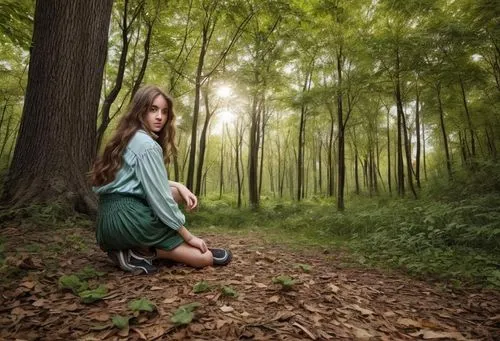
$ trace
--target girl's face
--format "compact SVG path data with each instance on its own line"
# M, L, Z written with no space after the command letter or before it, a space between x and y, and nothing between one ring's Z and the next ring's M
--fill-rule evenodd
M145 121L147 127L151 132L158 133L162 130L167 120L168 112L168 104L166 100L162 95L158 95L154 100L151 106L146 114Z

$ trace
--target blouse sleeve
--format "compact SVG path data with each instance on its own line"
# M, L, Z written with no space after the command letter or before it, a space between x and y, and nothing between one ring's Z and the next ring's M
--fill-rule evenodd
M181 211L173 198L170 186L168 182L168 175L163 160L161 148L148 147L142 155L138 156L137 165L137 175L143 186L147 201L157 216L167 225L172 229L177 230L185 224L185 217Z

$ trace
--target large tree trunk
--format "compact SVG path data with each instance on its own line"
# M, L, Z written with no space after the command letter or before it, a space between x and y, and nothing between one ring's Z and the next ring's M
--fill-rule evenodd
M18 140L4 189L3 200L17 207L34 203L59 202L78 211L90 213L96 208L86 176L95 155L96 145L96 123L104 64L106 56L108 31L113 0L36 1L33 40L25 101Z

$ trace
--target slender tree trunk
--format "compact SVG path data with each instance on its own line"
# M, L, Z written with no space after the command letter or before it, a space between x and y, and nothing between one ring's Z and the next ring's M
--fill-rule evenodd
M223 128L221 141L221 145L220 162L220 166L219 177L220 181L219 194L219 199L222 199L224 184L224 132L224 125Z
M436 85L437 94L440 119L440 126L443 139L443 145L445 153L446 160L446 164L448 175L449 180L453 179L452 172L451 159L449 151L448 142L444 120L444 112L442 104L441 95L441 85L439 81Z
M465 112L469 130L471 141L471 153L473 158L477 157L476 156L475 135L475 134L472 122L470 111L468 107L466 94L465 89L464 82L461 76L459 78L460 82L462 98Z
M199 148L199 152L197 170L196 184L195 191L195 195L199 195L201 192L201 186L203 170L204 162L205 158L207 135L210 122L214 112L210 112L209 102L208 95L208 90L205 89L203 92L203 96L205 108L205 120L200 137Z
M408 185L411 191L415 198L417 198L417 194L414 187L412 177L413 179L412 173L413 175L412 163L410 145L410 143L408 135L408 129L406 124L406 120L404 112L403 111L402 117L404 142L405 148L406 161L407 169L407 173Z
M248 192L249 190L249 201L252 209L257 209L259 206L258 179L257 180L259 141L260 121L259 102L259 97L257 93L255 93L252 100L251 122L249 138L249 165L248 169L249 185ZM255 74L255 84L259 84L258 80L259 78L257 74Z
M333 163L334 147L334 137L333 139L334 133L334 114L332 109L328 106L330 114L330 128L329 139L327 160L328 164L327 172L328 184L328 196L333 197L334 195L334 175L333 171L334 167Z
M398 193L400 197L403 197L405 193L404 178L403 151L402 148L403 143L402 132L402 116L404 115L401 95L400 74L400 69L399 49L396 53L396 89L395 93L397 108L397 173Z
M128 51L130 43L130 31L133 23L136 19L144 3L139 4L137 8L133 11L131 20L129 22L129 0L124 0L124 5L123 14L121 25L122 33L121 31L122 46L118 68L115 81L113 87L109 93L105 98L100 112L101 122L97 131L97 143L96 148L99 149L102 143L105 132L111 120L110 114L111 108L121 90L123 83L126 65Z
M342 77L342 71L343 57L342 46L337 53L337 73L338 77L337 102L337 110L338 132L338 170L337 181L338 185L337 200L337 210L343 211L345 207L344 202L345 171L345 128L343 114L343 100Z
M318 179L319 193L321 194L323 193L322 188L323 181L322 178L322 154L323 144L323 140L320 136L319 140L318 155Z
M103 72L106 55L108 31L112 5L112 0L78 0L72 1L55 0L51 1L37 1L36 6L28 80L20 129L12 163L8 173L2 200L17 207L36 203L59 202L71 209L87 213L95 213L96 203L87 180L86 173L90 168L96 152L96 125Z
M416 107L415 111L416 115L415 119L416 137L416 151L415 176L417 187L421 189L420 176L420 160L421 154L420 119L420 92L418 84L418 77L416 83Z
M386 122L387 136L387 151L388 155L387 160L388 165L387 168L387 177L389 193L392 195L392 186L391 165L391 148L390 127L390 110L391 109L387 108Z

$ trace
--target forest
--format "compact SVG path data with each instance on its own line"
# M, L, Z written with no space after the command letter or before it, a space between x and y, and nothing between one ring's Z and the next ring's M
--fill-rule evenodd
M8 293L18 286L27 290L0 299L8 309L0 308L0 337L36 339L35 334L67 337L162 339L167 337L220 339L261 338L265 336L319 339L471 339L492 340L500 334L500 160L500 6L496 0L184 0L92 0L86 1L0 0L0 275L0 288ZM293 296L312 303L297 308L315 316L331 315L307 289L333 270L340 271L326 296L344 292L343 307L355 305L356 317L337 310L337 328L320 319L306 320L287 315L270 322L228 322L229 307L251 310L240 301L223 301L222 318L210 308L222 302L206 293L197 319L183 330L177 322L159 331L155 329L165 310L142 286L140 292L157 304L153 318L139 309L125 327L115 321L104 330L93 329L82 313L97 314L93 307L72 310L84 327L53 329L60 319L42 326L34 322L33 311L17 311L24 300L39 302L38 308L43 310L61 289L47 289L46 284L90 264L89 284L95 285L103 275L111 292L121 279L95 245L94 226L97 204L88 176L93 163L111 137L131 98L143 84L157 84L174 98L177 153L167 165L169 179L185 184L199 199L199 209L186 213L189 228L211 241L227 243L247 256L218 274L167 269L159 275L193 276L188 283L219 282L241 272L265 273L258 257L274 270L265 278L275 284L244 277L233 278L234 286L255 305L289 303ZM422 300L424 307L436 303L450 308L440 315L388 316L394 307L359 306L363 300L382 304L345 279L352 275L363 286L384 292L411 312L412 298ZM442 290L434 302L393 287L420 280L418 291ZM192 302L179 281L174 294L180 304ZM111 322L111 311L125 313L103 295L109 317L96 321ZM87 255L66 264L63 272L56 264L76 252ZM251 286L266 285L268 298L260 302ZM302 288L269 293L270 287L278 283ZM397 321L386 330L379 325L378 315ZM471 308L470 297L477 297L477 309ZM274 279L289 272L290 281ZM472 326L473 314L480 316L477 326ZM456 311L467 305L467 317ZM447 328L443 327L443 314L449 315ZM360 323L345 327L351 317ZM304 261L281 262L295 256ZM349 302L349 294L364 298ZM464 300L450 307L455 296Z

